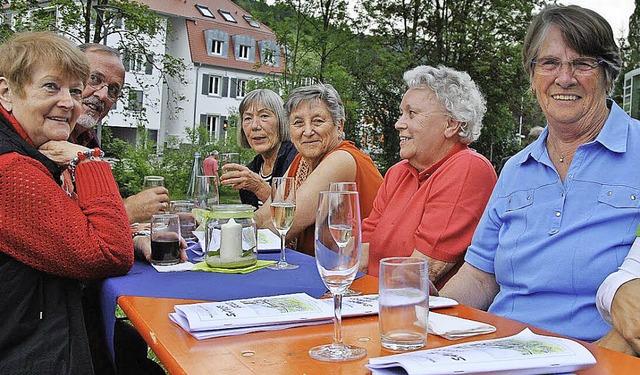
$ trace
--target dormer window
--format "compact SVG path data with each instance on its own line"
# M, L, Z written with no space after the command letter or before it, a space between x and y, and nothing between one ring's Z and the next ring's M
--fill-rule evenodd
M228 57L228 54L230 38L228 33L221 30L215 29L210 30L204 30L206 44L207 48L207 54L211 56Z
M255 48L256 42L254 38L248 35L233 35L234 51L236 60L244 61L255 62L256 53Z
M230 22L237 23L237 21L233 15L228 11L220 9L218 9L218 13L227 21Z
M215 18L214 14L211 11L206 5L196 4L195 6L203 16L210 18Z
M256 28L260 28L260 23L252 17L249 15L243 15L243 17L248 24L252 27Z

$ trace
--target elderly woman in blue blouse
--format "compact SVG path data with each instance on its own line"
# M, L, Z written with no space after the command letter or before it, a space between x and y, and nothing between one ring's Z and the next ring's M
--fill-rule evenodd
M629 117L617 104L607 97L620 70L621 60L610 25L598 13L576 6L547 6L535 17L525 37L523 52L524 65L530 77L531 87L545 115L548 125L538 139L507 162L477 228L460 271L442 288L441 295L452 297L465 304L534 326L586 341L598 340L611 330L599 314L595 303L596 291L605 278L619 267L630 249L640 212L640 122Z

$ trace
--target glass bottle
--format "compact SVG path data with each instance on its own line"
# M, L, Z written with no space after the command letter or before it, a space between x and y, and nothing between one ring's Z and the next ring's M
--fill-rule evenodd
M194 152L194 161L192 169L189 178L189 183L187 188L186 195L187 199L193 199L196 183L197 176L204 175L203 165L201 156L201 152Z

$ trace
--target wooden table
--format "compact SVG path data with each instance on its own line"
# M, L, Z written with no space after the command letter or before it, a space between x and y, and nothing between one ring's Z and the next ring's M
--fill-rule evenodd
M202 301L164 298L121 296L118 303L171 374L342 374L365 374L370 372L364 367L368 362L367 358L355 361L340 363L328 363L315 360L308 356L307 351L314 346L331 342L333 333L333 326L329 324L294 328L279 331L263 332L198 341L168 319L168 314L173 311L176 304L194 303ZM512 335L524 329L525 325L465 306L457 306L452 308L438 309L439 312L488 323L497 327L496 333L476 336L467 339L452 341L429 334L427 348L439 347L469 341L499 338ZM343 335L346 343L366 347L368 357L376 357L395 353L382 348L380 342L377 316L343 319ZM622 374L627 375L640 373L640 359L584 343L597 359L597 366L577 373L593 375ZM377 293L378 280L370 275L354 281L352 288L367 293ZM535 333L550 334L542 330L531 328Z

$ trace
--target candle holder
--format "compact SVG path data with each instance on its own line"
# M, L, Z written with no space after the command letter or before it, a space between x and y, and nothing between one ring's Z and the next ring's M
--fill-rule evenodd
M238 204L228 204L213 206L211 210L205 214L205 261L208 266L218 268L238 268L251 266L257 262L257 228L253 218L254 212L254 207L250 205Z

